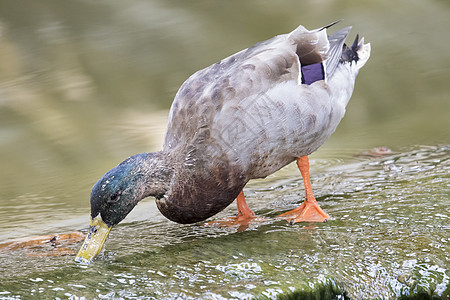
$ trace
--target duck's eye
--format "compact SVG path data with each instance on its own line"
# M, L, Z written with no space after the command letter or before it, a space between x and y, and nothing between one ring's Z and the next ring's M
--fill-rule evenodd
M121 191L117 192L112 195L111 196L109 199L110 202L115 202L119 200L120 200L121 192L119 192Z

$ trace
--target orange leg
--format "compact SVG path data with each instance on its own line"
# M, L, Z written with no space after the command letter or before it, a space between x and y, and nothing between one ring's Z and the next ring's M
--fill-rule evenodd
M238 212L237 216L233 217L229 217L225 219L220 220L216 220L205 223L204 225L216 225L224 227L238 226L238 232L242 231L248 228L249 224L252 222L264 221L264 218L256 217L254 212L249 208L245 200L245 196L242 190L236 198Z
M297 164L302 176L304 182L305 190L305 201L297 208L291 211L279 215L279 217L282 217L292 224L299 222L323 222L331 218L322 210L314 197L310 181L309 172L309 160L307 156L303 156L297 159Z
M243 189L239 194L236 199L237 203L238 214L236 218L238 219L236 220L245 220L254 218L255 216L254 212L249 208L245 200L245 195L244 197Z

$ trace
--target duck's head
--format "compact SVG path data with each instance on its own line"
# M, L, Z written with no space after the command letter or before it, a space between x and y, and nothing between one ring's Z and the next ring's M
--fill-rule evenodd
M106 173L93 187L90 200L91 208L91 220L89 226L89 231L84 243L75 259L77 262L88 263L99 254L113 226L118 224L127 216L140 200L148 196L163 197L168 188L170 180L170 168L164 167L164 158L160 152L139 154L131 157Z

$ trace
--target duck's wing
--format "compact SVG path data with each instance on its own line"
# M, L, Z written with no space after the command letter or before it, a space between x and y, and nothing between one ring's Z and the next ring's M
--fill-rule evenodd
M241 106L242 102L268 90L273 86L283 82L298 81L299 62L295 52L296 46L288 39L286 34L257 44L194 74L181 86L172 105L163 150L169 154L176 166L167 203L172 203L169 210L164 203L158 205L159 209L173 220L184 223L202 220L220 211L231 203L249 179L246 175L247 166L241 163L241 158L235 153L241 151L239 143L243 136L237 136L238 140L232 141L234 130L240 130L241 126L234 126L243 116L235 110L246 110ZM248 131L240 131L250 143L253 138L247 136ZM258 101L257 97L253 100Z
M183 83L176 95L169 114L168 126L165 139L164 148L168 150L180 147L188 143L193 143L197 144L208 138L209 130L212 126L215 117L223 112L223 108L230 104L237 104L243 99L255 94L262 93L281 82L294 80L298 82L299 74L299 60L296 54L296 45L285 35L280 35L269 40L258 43L251 47L222 60L209 67L195 73Z
M258 43L192 75L180 88L171 107L164 145L164 151L176 153L180 163L193 168L206 165L201 160L235 160L240 167L252 164L255 155L259 157L274 151L283 157L274 157L278 164L267 169L273 171L286 164L296 156L309 154L317 149L335 129L345 110L345 103L334 109L329 103L332 95L326 84L327 79L331 79L342 54L342 46L350 28L345 28L328 38L325 27L309 31L301 25L291 33L277 36L269 40ZM354 77L342 88L352 94ZM294 138L305 141L302 149L293 140L285 141ZM317 80L324 84L314 84ZM279 150L284 145L289 148Z
M294 81L298 84L302 83L301 65L306 65L323 62L327 57L330 47L327 37L325 28L309 31L302 26L300 26L289 34L280 35L266 41L260 42L192 75L180 88L171 107L165 141L164 145L165 149L172 149L186 143L191 143L195 140L197 144L208 137L207 129L211 127L215 117L222 112L224 106L237 104L244 99L254 95L263 94L270 89L284 82Z

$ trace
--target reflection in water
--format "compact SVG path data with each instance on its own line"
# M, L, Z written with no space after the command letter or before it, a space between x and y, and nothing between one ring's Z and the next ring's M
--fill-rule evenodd
M227 297L244 298L248 295L273 295L332 277L338 283L342 282L349 295L364 298L374 297L391 298L407 293L415 286L435 288L435 294L443 293L448 282L449 240L448 181L449 163L448 146L418 147L414 145L447 145L450 138L449 108L450 42L446 37L450 18L450 9L444 1L359 3L340 1L287 1L283 3L252 1L245 2L101 1L26 1L26 5L4 0L0 4L0 222L0 240L19 237L83 229L88 221L90 189L97 179L113 165L133 154L159 150L161 146L169 106L179 86L190 74L258 41L291 30L300 23L312 28L342 18L370 40L373 46L372 58L360 76L345 118L329 142L311 157L312 181L319 202L334 220L311 229L307 225L287 226L285 222L273 220L237 234L235 230L170 223L160 215L151 199L144 201L112 235L103 258L88 268L72 265L72 257L26 257L22 251L0 253L0 297L28 296L57 297L84 296L88 298L189 297ZM298 170L292 165L266 179L252 182L246 192L249 204L258 214L269 218L297 206L303 197ZM354 156L381 144L395 152L385 157ZM216 218L235 214L233 205ZM126 238L131 230L134 239Z

